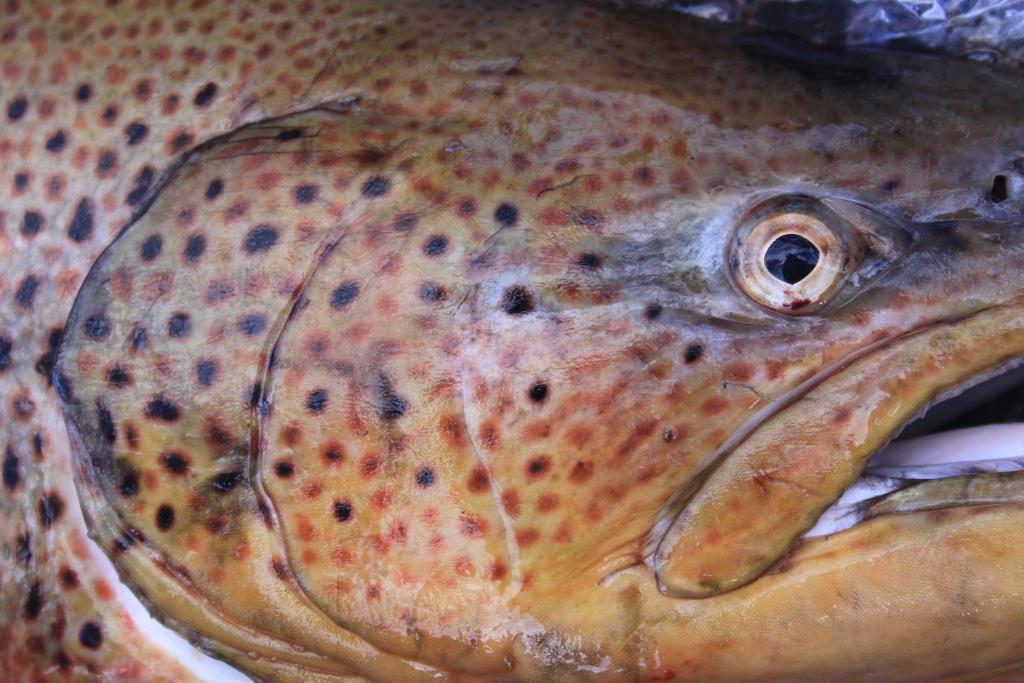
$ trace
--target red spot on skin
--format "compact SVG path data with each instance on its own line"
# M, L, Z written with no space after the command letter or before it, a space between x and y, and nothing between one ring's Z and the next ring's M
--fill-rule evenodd
M554 541L561 543L566 543L572 541L571 528L567 522L562 522L553 535Z
M570 471L569 480L576 484L582 484L592 477L594 469L593 463L589 461L585 461L581 460L576 462Z
M114 591L108 582L104 579L97 579L93 585L97 596L102 600L108 601L114 598Z
M567 220L565 212L560 208L556 206L548 206L540 212L539 217L540 223L547 227L559 227L567 224Z
M488 475L485 469L481 466L477 466L470 473L467 479L467 488L473 493L482 493L487 492L490 488L490 484Z
M622 444L618 449L612 464L617 467L627 460L640 444L654 433L658 425L658 420L651 419L638 424L628 438Z
M751 365L744 363L734 363L727 366L724 370L723 376L725 380L736 382L747 382L751 380L755 374L755 370Z
M552 493L547 493L542 495L538 498L537 505L537 510L541 513L547 513L552 511L557 508L560 502L559 495Z
M474 539L481 538L485 535L488 525L486 521L478 515L470 513L464 513L460 516L459 529L461 534L467 538Z
M302 552L301 557L302 561L304 565L312 565L316 564L318 560L318 556L312 549L307 549Z
M831 419L833 424L840 425L848 423L852 416L852 410L847 406L840 406L833 410Z
M334 564L341 567L349 565L354 561L354 555L350 550L339 547L333 550L331 554L331 559Z
M519 516L519 493L514 489L506 489L501 495L501 503L509 517L515 518Z
M367 585L366 594L367 600L372 601L379 601L381 596L381 590L379 584L372 582Z
M393 492L389 489L382 488L375 491L370 498L371 504L378 509L382 510L387 508L393 500Z
M539 532L535 529L530 528L530 529L516 530L516 541L520 548L528 548L534 544L538 540L540 536Z
M568 444L578 450L582 449L590 439L592 435L592 431L590 427L583 425L579 425L571 428L566 435L566 440Z
M707 416L711 416L720 414L727 408L729 404L728 400L720 396L714 396L707 399L700 405L700 412Z
M377 455L371 453L363 457L360 463L360 473L364 479L369 479L375 476L379 467L379 459Z
M453 565L456 573L462 576L470 576L473 571L473 566L472 561L467 555L459 555L454 561Z
M508 569L506 564L501 560L494 560L490 565L488 569L488 578L493 581L501 581L507 574Z
M62 587L66 590L73 590L77 588L79 584L77 572L65 565L61 567L58 575Z
M237 544L233 553L233 557L239 562L244 562L250 554L250 546L244 539Z
M482 447L488 450L493 450L499 447L500 443L500 435L496 424L492 421L488 421L480 427L479 438Z
M285 445L290 446L294 446L298 444L302 437L302 431L301 427L295 424L288 424L281 431L281 442Z

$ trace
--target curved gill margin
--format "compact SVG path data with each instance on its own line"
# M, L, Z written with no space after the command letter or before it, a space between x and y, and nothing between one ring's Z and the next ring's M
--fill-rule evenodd
M945 319L919 326L901 333L889 335L853 351L820 371L816 375L778 396L743 422L718 449L709 456L694 479L665 503L645 542L643 551L644 563L654 572L654 557L662 546L674 544L681 532L676 529L676 520L699 489L728 453L734 450L765 422L796 403L811 391L854 363L876 351L898 342L943 326L954 325L1002 307L988 306L964 315Z

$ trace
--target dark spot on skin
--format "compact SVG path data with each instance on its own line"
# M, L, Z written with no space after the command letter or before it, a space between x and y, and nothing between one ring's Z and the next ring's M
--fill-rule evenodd
M89 238L93 231L94 219L92 202L88 199L84 198L79 201L74 214L67 228L67 233L72 240L76 242L82 242Z
M647 320L652 321L660 317L663 311L662 305L658 303L650 303L645 308L644 315Z
M130 470L123 475L119 488L121 495L128 498L133 497L139 492L139 478L137 472Z
M135 179L135 186L129 193L126 198L126 203L131 206L136 206L144 200L148 193L152 183L155 178L155 170L149 166L145 166L140 170Z
M334 443L330 443L323 449L323 456L329 463L336 464L344 460L344 452L341 446Z
M110 150L101 151L97 160L96 169L98 173L102 175L111 170L116 166L117 160L116 154Z
M2 477L4 485L9 491L13 491L18 485L20 481L19 459L11 448L7 447L3 463L2 472Z
M380 383L381 405L381 414L384 419L388 421L393 421L398 419L404 415L408 409L408 404L406 400L395 393L390 380L382 375Z
M161 455L160 460L161 466L169 472L176 475L182 475L188 472L189 468L189 463L185 456L178 452L174 451L169 451Z
M518 221L519 212L517 208L507 203L503 203L496 208L494 216L495 220L503 227L513 227Z
M537 383L532 386L529 392L529 397L531 401L538 403L543 402L548 396L549 389L547 383Z
M100 312L87 317L83 324L83 332L88 339L99 340L105 339L110 335L111 329L111 324L108 317Z
M433 283L425 283L419 286L419 297L423 302L433 303L445 301L447 298L447 292L443 286Z
M195 94L194 103L196 106L201 107L208 105L217 94L217 85L212 82L208 82Z
M182 132L178 134L171 140L170 145L172 152L178 152L182 150L192 142L192 135L186 132Z
M1004 175L996 175L993 180L990 192L990 198L993 203L1000 203L1007 200L1009 196L1008 178Z
M361 189L362 195L368 197L379 197L387 193L390 188L390 181L387 177L378 175L370 178L364 183Z
M31 540L27 532L18 536L17 541L16 558L19 563L26 564L32 560L33 555L31 549Z
M39 280L35 275L29 274L23 278L15 292L15 302L22 310L30 310L33 306L34 300L39 284Z
M309 411L315 414L321 413L324 409L326 407L328 398L326 389L320 388L310 391L306 398L306 406Z
M207 187L205 195L208 200L214 200L222 193L224 186L224 180L218 178L211 181Z
M416 474L416 482L419 487L426 488L432 486L435 481L435 472L429 467L421 467Z
M143 261L150 262L157 258L160 254L162 250L163 242L161 235L156 234L148 237L141 246L140 251L140 255Z
M27 111L28 103L25 97L17 97L8 104L7 114L9 121L17 121L21 119Z
M686 364L691 364L701 359L704 354L704 347L700 344L692 344L687 347L684 356L684 360Z
M32 237L39 233L43 225L43 216L38 212L29 210L25 212L21 226L21 233L27 237Z
M75 97L77 101L83 103L88 101L92 95L92 87L87 83L83 83L78 86L75 93Z
M249 314L242 317L238 323L238 329L243 335L251 337L258 335L266 329L267 324L264 316L257 314Z
M532 479L538 478L544 475L550 467L550 459L545 456L542 456L531 459L527 464L527 470L528 476Z
M65 566L59 570L59 580L62 586L67 590L72 590L78 586L79 582L77 573L69 567Z
M265 224L254 227L247 234L244 243L244 248L247 253L252 254L266 252L276 244L278 240L278 231L273 227Z
M432 235L424 244L423 249L423 253L428 256L438 256L444 254L448 247L449 241L447 237L443 235Z
M132 345L133 351L139 351L147 347L148 341L148 333L145 327L137 326L133 328L131 335Z
M176 421L180 416L180 409L170 400L162 395L155 395L148 403L145 409L145 416L152 419L156 419L168 422Z
M45 147L48 152L57 153L63 151L66 146L67 136L63 130L59 130L49 138L48 138L45 144Z
M297 139L302 137L302 131L299 129L290 129L281 132L277 136L278 140L283 141L288 141Z
M170 317L167 324L168 335L172 338L183 338L190 335L192 328L192 324L188 314L179 312Z
M353 512L352 505L347 501L342 500L334 503L334 515L338 522L345 523L351 519Z
M197 380L202 386L211 386L216 379L219 372L219 368L216 360L198 360L195 369Z
M101 646L103 638L102 631L99 625L95 622L89 621L82 626L79 633L79 641L83 647L95 650Z
M148 134L149 130L148 126L140 122L134 122L125 127L124 131L128 145L134 145L138 144L145 139Z
M116 426L110 412L102 402L98 398L96 403L98 427L101 434L107 443L113 444L116 440Z
M186 261L190 263L194 263L202 256L205 251L206 245L206 240L203 235L197 234L190 237L183 252Z
M35 366L35 370L47 380L48 384L52 384L52 373L58 347L61 342L63 334L63 329L58 327L50 330L47 341L49 349L38 357ZM2 353L0 353L0 371L5 369L2 364ZM2 352L2 343L0 343L0 352Z
M578 258L577 263L582 269L592 270L600 268L602 265L602 260L600 256L592 253L583 253Z
M30 620L35 620L39 615L42 609L43 603L42 585L40 581L35 581L30 588L26 600L24 609L26 618Z
M11 357L11 353L13 349L13 345L10 339L5 336L0 336L0 372L6 371L10 367L12 362Z
M359 295L359 285L353 281L347 281L335 288L332 292L330 302L333 309L342 309L352 302Z
M293 476L295 471L294 465L289 461L279 461L274 464L274 470L276 475L281 478L289 478Z
M101 114L103 121L108 124L112 124L116 120L118 113L118 108L114 105L107 105Z
M307 204L315 201L318 195L318 190L317 186L310 184L304 184L296 187L294 191L295 200L299 203L303 204Z
M50 527L62 514L64 507L64 502L56 493L50 493L43 496L39 501L38 510L40 521L44 528Z
M213 489L219 493L226 493L232 491L243 479L243 475L241 471L230 471L219 474L213 479L212 484Z
M532 311L534 307L532 297L530 293L526 288L516 285L508 288L503 292L502 301L502 307L505 312L510 315L523 315Z
M406 213L398 216L394 222L393 229L397 232L403 233L411 231L415 227L418 220L416 214Z
M174 510L169 504L161 504L157 510L155 518L155 523L157 528L162 531L168 531L174 526L176 514Z

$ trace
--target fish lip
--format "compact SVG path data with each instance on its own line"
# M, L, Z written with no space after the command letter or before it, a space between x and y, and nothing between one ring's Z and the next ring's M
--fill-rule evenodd
M659 511L657 519L645 541L643 551L643 562L656 574L655 557L675 541L673 530L679 517L707 479L721 462L769 420L802 399L809 393L858 361L900 342L942 327L954 326L994 311L1015 308L1008 302L981 307L960 315L928 321L898 333L889 335L851 351L824 369L785 392L744 421L722 445L711 454L691 482L668 500ZM893 431L892 436L872 452L865 462L865 466L909 425L933 406L957 395L967 388L993 377L1001 375L1024 363L1024 353L1022 351L992 372L981 372L967 378L956 387L923 404L918 411ZM794 547L805 540L806 531L794 540ZM858 525L854 525L835 533L842 533ZM840 495L856 483L856 479Z

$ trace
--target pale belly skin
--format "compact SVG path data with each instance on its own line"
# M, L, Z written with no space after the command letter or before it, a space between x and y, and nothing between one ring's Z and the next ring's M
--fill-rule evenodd
M190 680L195 676L136 625L117 598L109 563L162 621L255 678L271 680L909 680L1019 680L1024 662L1024 506L1010 502L877 517L833 536L792 544L895 430L937 394L1024 354L1021 197L992 197L993 176L1011 176L1024 151L1024 76L980 65L870 53L835 59L665 14L582 3L482 3L50 4L9 1L0 9L0 448L4 448L0 514L0 665L4 680ZM754 303L737 283L731 245L750 207L782 196L813 204L868 245L821 307L795 316ZM697 497L686 495L720 461ZM795 390L801 399L775 410Z

